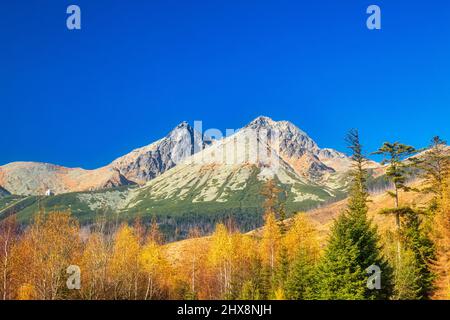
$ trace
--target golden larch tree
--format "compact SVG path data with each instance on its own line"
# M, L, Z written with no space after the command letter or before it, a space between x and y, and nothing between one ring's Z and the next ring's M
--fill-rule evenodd
M433 268L437 276L435 283L436 290L433 297L436 299L450 299L450 178L448 178L444 188L443 196L438 205L439 208L434 217L434 240L436 247L436 260L434 261Z

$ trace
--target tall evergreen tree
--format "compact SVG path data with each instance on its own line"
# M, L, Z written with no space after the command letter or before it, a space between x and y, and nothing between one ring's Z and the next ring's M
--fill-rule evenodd
M361 300L365 298L365 295L367 279L365 272L357 262L359 253L357 244L351 239L347 230L347 219L343 214L337 219L332 228L330 239L323 258L318 267L316 283L316 298L326 300Z
M393 184L394 188L394 192L387 192L395 199L395 207L399 209L399 191L410 191L410 188L406 184L409 171L408 170L410 166L404 160L418 152L414 147L399 143L400 142L389 143L391 142L385 142L377 151L372 153L375 155L382 155L385 157L380 164L387 165L386 176ZM397 228L400 228L400 214L396 213L396 222Z
M285 291L286 281L288 277L290 268L287 249L283 243L280 244L280 249L278 255L278 263L276 268L275 281L275 285L276 289L282 290L283 292Z
M399 240L401 241L403 249L402 255L396 259L394 263L395 267L395 299L426 299L430 297L433 289L433 282L435 277L430 266L435 257L435 250L434 245L428 235L428 233L423 226L423 222L424 213L409 207L393 208L384 211L386 212L393 211L399 213L402 217L401 227L399 231Z
M389 297L391 290L391 269L381 253L379 245L379 239L376 229L367 218L368 206L368 194L366 185L367 173L365 167L366 159L363 154L357 130L351 130L346 138L353 153L352 157L353 163L351 191L346 211L336 220L333 226L328 246L318 270L318 297L324 299L384 299ZM368 279L367 268L374 265L381 269L381 289L370 290L367 285Z
M298 251L292 263L290 271L286 279L285 286L286 298L293 300L305 300L314 298L313 292L315 277L315 265L313 259L307 249L301 247Z
M276 271L276 281L275 285L277 290L282 291L285 295L285 288L290 268L287 248L282 240L280 243L280 248L278 254L278 261ZM278 209L279 213L279 217L278 224L280 232L280 239L282 239L286 236L287 229L285 224L286 214L285 205L286 193L284 190L282 200L279 201Z
M385 156L380 164L387 165L386 176L392 183L394 187L394 191L388 191L389 195L394 198L395 204L395 209L383 212L394 214L398 234L400 232L401 224L401 215L403 211L400 207L399 198L399 192L402 191L407 192L412 190L407 185L407 180L411 166L415 164L415 162L408 163L406 159L419 151L413 147L397 142L392 143L386 141L377 151L372 153L372 154ZM401 242L399 238L397 238L397 265L400 265L402 248L401 247Z
M401 229L401 233L405 248L412 251L415 262L415 266L417 273L416 285L418 289L417 294L419 299L426 299L430 297L433 289L433 283L435 276L430 268L430 262L434 260L435 256L435 249L432 241L428 236L426 231L422 227L422 222L417 211L410 209L404 214L405 220Z
M425 187L423 191L434 194L435 196L433 203L435 209L439 202L441 202L444 195L444 191L446 182L446 177L448 177L450 173L450 151L447 146L445 141L440 138L441 137L436 136L432 140L428 149L416 162L417 167L421 170L421 176L425 182Z

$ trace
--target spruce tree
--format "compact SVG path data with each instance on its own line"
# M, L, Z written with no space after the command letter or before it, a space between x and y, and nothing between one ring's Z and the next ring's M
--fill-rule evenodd
M426 215L422 212L409 207L393 208L383 211L385 212L394 211L402 216L401 226L396 239L401 241L402 248L403 248L401 256L394 259L393 263L395 267L395 276L394 299L405 299L409 300L416 299L426 299L430 297L433 289L433 283L435 276L431 269L431 263L435 257L435 247L423 225L422 217Z
M278 262L276 270L275 285L275 289L279 289L280 290L285 291L286 281L288 277L290 269L290 267L288 257L287 248L282 243L278 254Z
M278 261L276 271L276 278L275 289L278 290L283 291L283 294L285 294L285 286L288 276L290 268L287 249L283 241L281 241L279 250L278 255ZM286 192L284 192L284 196L282 201L280 201L279 206L279 217L278 224L280 232L280 238L282 239L285 237L287 229L285 224L286 214L285 206Z
M432 241L422 227L422 222L418 212L410 208L404 214L405 218L401 230L401 234L404 245L405 248L413 253L413 257L415 261L414 265L416 270L417 277L416 281L417 291L417 299L426 299L430 297L432 292L435 276L430 268L430 264L435 258L435 249Z
M293 261L291 267L289 274L286 280L285 289L287 299L294 300L305 300L314 298L313 292L315 277L315 267L314 263L306 250L300 249Z
M379 245L379 239L376 229L367 218L368 206L368 194L366 185L367 173L365 166L366 162L359 139L358 131L352 129L347 136L347 141L352 152L353 167L351 175L352 180L347 210L340 215L333 225L329 242L322 261L318 269L318 286L317 291L319 299L387 299L391 292L391 269L382 255ZM381 271L381 289L369 289L367 285L368 277L366 269L373 265L379 267Z
M323 258L318 267L318 271L316 283L317 289L316 298L326 300L361 300L365 298L366 285L367 279L365 272L357 262L359 252L357 244L352 241L347 230L346 216L341 215L334 224L331 231L331 236Z

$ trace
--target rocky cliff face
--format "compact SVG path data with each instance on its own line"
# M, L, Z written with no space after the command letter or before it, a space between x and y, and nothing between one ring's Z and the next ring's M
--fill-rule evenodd
M175 166L186 158L203 149L202 135L194 130L187 122L182 122L165 137L147 146L137 149L126 155L115 160L111 163L110 167L116 169L124 176L128 179L140 184L144 183L156 177Z

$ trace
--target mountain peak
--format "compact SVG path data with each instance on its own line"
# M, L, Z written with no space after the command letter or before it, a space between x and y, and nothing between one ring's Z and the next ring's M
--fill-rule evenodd
M181 123L177 125L175 129L182 128L190 128L190 126L188 122L186 121L182 121Z
M129 153L113 161L110 166L116 169L125 177L131 181L142 184L158 176L167 170L173 167L178 163L197 152L202 150L204 146L201 133L195 130L187 121L183 121L174 128L163 138L147 146L136 149Z
M173 136L185 135L187 134L193 137L194 133L195 135L193 127L186 121L182 121L184 122L179 123L176 127L171 130L166 137L167 138L175 137Z
M259 116L256 118L247 125L247 127L265 127L273 125L277 123L272 119L270 117L264 116Z

